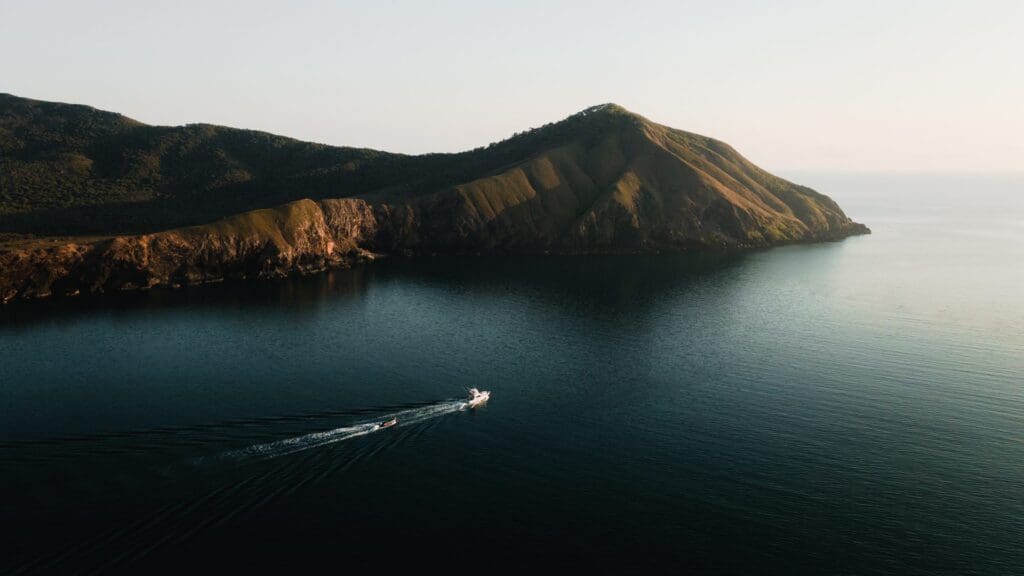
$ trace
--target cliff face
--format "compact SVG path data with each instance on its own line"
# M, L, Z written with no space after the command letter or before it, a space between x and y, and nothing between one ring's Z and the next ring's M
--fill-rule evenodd
M316 272L373 259L373 255L359 247L361 238L376 233L376 223L371 206L360 200L331 200L318 203L308 200L301 200L275 208L252 211L208 225L189 227L151 234L117 237L89 242L71 242L52 245L26 245L0 251L0 299L43 297L55 294L73 295L82 292L99 292L212 282L230 278L268 278Z
M37 121L15 113L0 119L0 148L10 152L0 159L2 198L21 198L28 209L0 203L0 231L39 232L34 222L65 217L72 233L82 213L100 232L100 239L19 241L0 249L0 300L209 282L229 278L264 278L347 266L378 254L489 253L585 253L763 247L783 243L834 240L869 231L849 219L830 198L762 171L722 142L656 124L611 104L592 108L558 123L464 154L411 157L310 145L255 133L255 144L228 129L213 128L195 147L218 141L211 160L195 150L186 171L165 147L149 148L150 128L119 116L75 107L70 120L55 121L64 104L31 108ZM76 199L82 189L94 195L90 205L59 213L33 203L30 189L40 171L48 173L48 185ZM216 221L142 234L120 234L133 214L149 222L190 221L253 204L271 206L229 215ZM124 202L118 186L140 169L134 153L144 149L152 189L132 202ZM246 176L235 172L230 186L220 187L225 174L215 160L246 156ZM190 203L177 193L191 185L207 192ZM79 150L77 171L66 172L67 150ZM105 165L113 148L128 156L119 166ZM55 123L68 137L43 138L32 134L53 134ZM184 201L194 209L162 215ZM310 184L314 199L307 198L302 186ZM273 167L278 156L287 167ZM176 143L190 141L178 133Z

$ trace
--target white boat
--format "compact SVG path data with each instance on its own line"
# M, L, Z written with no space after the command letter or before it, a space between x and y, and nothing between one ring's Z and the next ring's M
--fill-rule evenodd
M471 388L469 391L470 396L467 404L469 408L475 408L486 403L489 399L490 395L490 391L481 391L476 388Z
M392 419L378 423L378 429L388 428L397 424L397 418L392 418Z

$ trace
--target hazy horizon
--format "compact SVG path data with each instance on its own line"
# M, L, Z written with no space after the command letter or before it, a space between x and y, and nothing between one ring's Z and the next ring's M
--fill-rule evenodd
M466 150L507 138L515 132L553 122L592 105L612 101L660 123L724 140L760 166L779 172L1020 172L1024 143L1024 77L1011 73L1024 44L1017 31L1024 20L1024 5L1011 2L860 3L849 7L787 1L767 6L728 2L713 6L684 3L646 3L641 7L607 3L563 3L556 7L528 1L497 7L455 2L421 5L307 2L297 6L189 2L155 8L120 2L83 4L55 1L0 3L0 50L7 55L0 90L24 97L82 104L117 112L150 124L210 123L271 132L303 140L415 154Z

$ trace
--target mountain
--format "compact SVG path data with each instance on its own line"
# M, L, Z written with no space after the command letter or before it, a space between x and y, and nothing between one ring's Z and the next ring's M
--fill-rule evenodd
M835 240L869 231L848 218L831 198L764 172L721 141L659 125L614 104L595 106L562 120L475 150L454 154L407 155L307 143L265 133L207 125L156 127L93 108L0 95L0 232L8 239L0 251L0 299L210 281L231 277L272 276L342 266L380 254L489 253L588 253L761 247L784 243Z

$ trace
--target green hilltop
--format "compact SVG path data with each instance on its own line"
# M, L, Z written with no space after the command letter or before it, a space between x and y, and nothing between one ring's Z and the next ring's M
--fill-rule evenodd
M660 125L611 103L588 108L561 121L519 133L506 140L461 153L409 155L304 142L262 132L202 124L175 127L149 126L117 114L84 106L44 102L0 94L0 232L12 236L107 236L146 233L209 223L252 210L273 208L296 200L357 199L367 202L381 218L375 237L363 239L366 249L382 252L601 251L688 249L712 246L763 246L783 242L835 239L867 230L849 219L829 197L761 171L724 142Z
M0 232L31 234L114 234L150 231L210 221L237 212L272 206L301 198L322 199L377 193L418 195L477 178L570 140L592 138L613 123L632 117L622 108L612 104L591 108L556 124L518 134L508 140L462 153L411 156L358 148L326 146L256 131L201 124L172 127L146 125L119 114L97 110L87 106L37 101L0 93Z
M42 102L0 94L0 250L0 300L216 281L226 278L275 277L345 266L386 254L600 253L764 247L784 243L835 240L869 231L848 218L831 198L762 171L724 142L660 125L611 103L588 108L561 121L519 133L506 140L461 153L409 155L309 143L261 132L200 124L177 127L148 126L120 115L83 106Z

